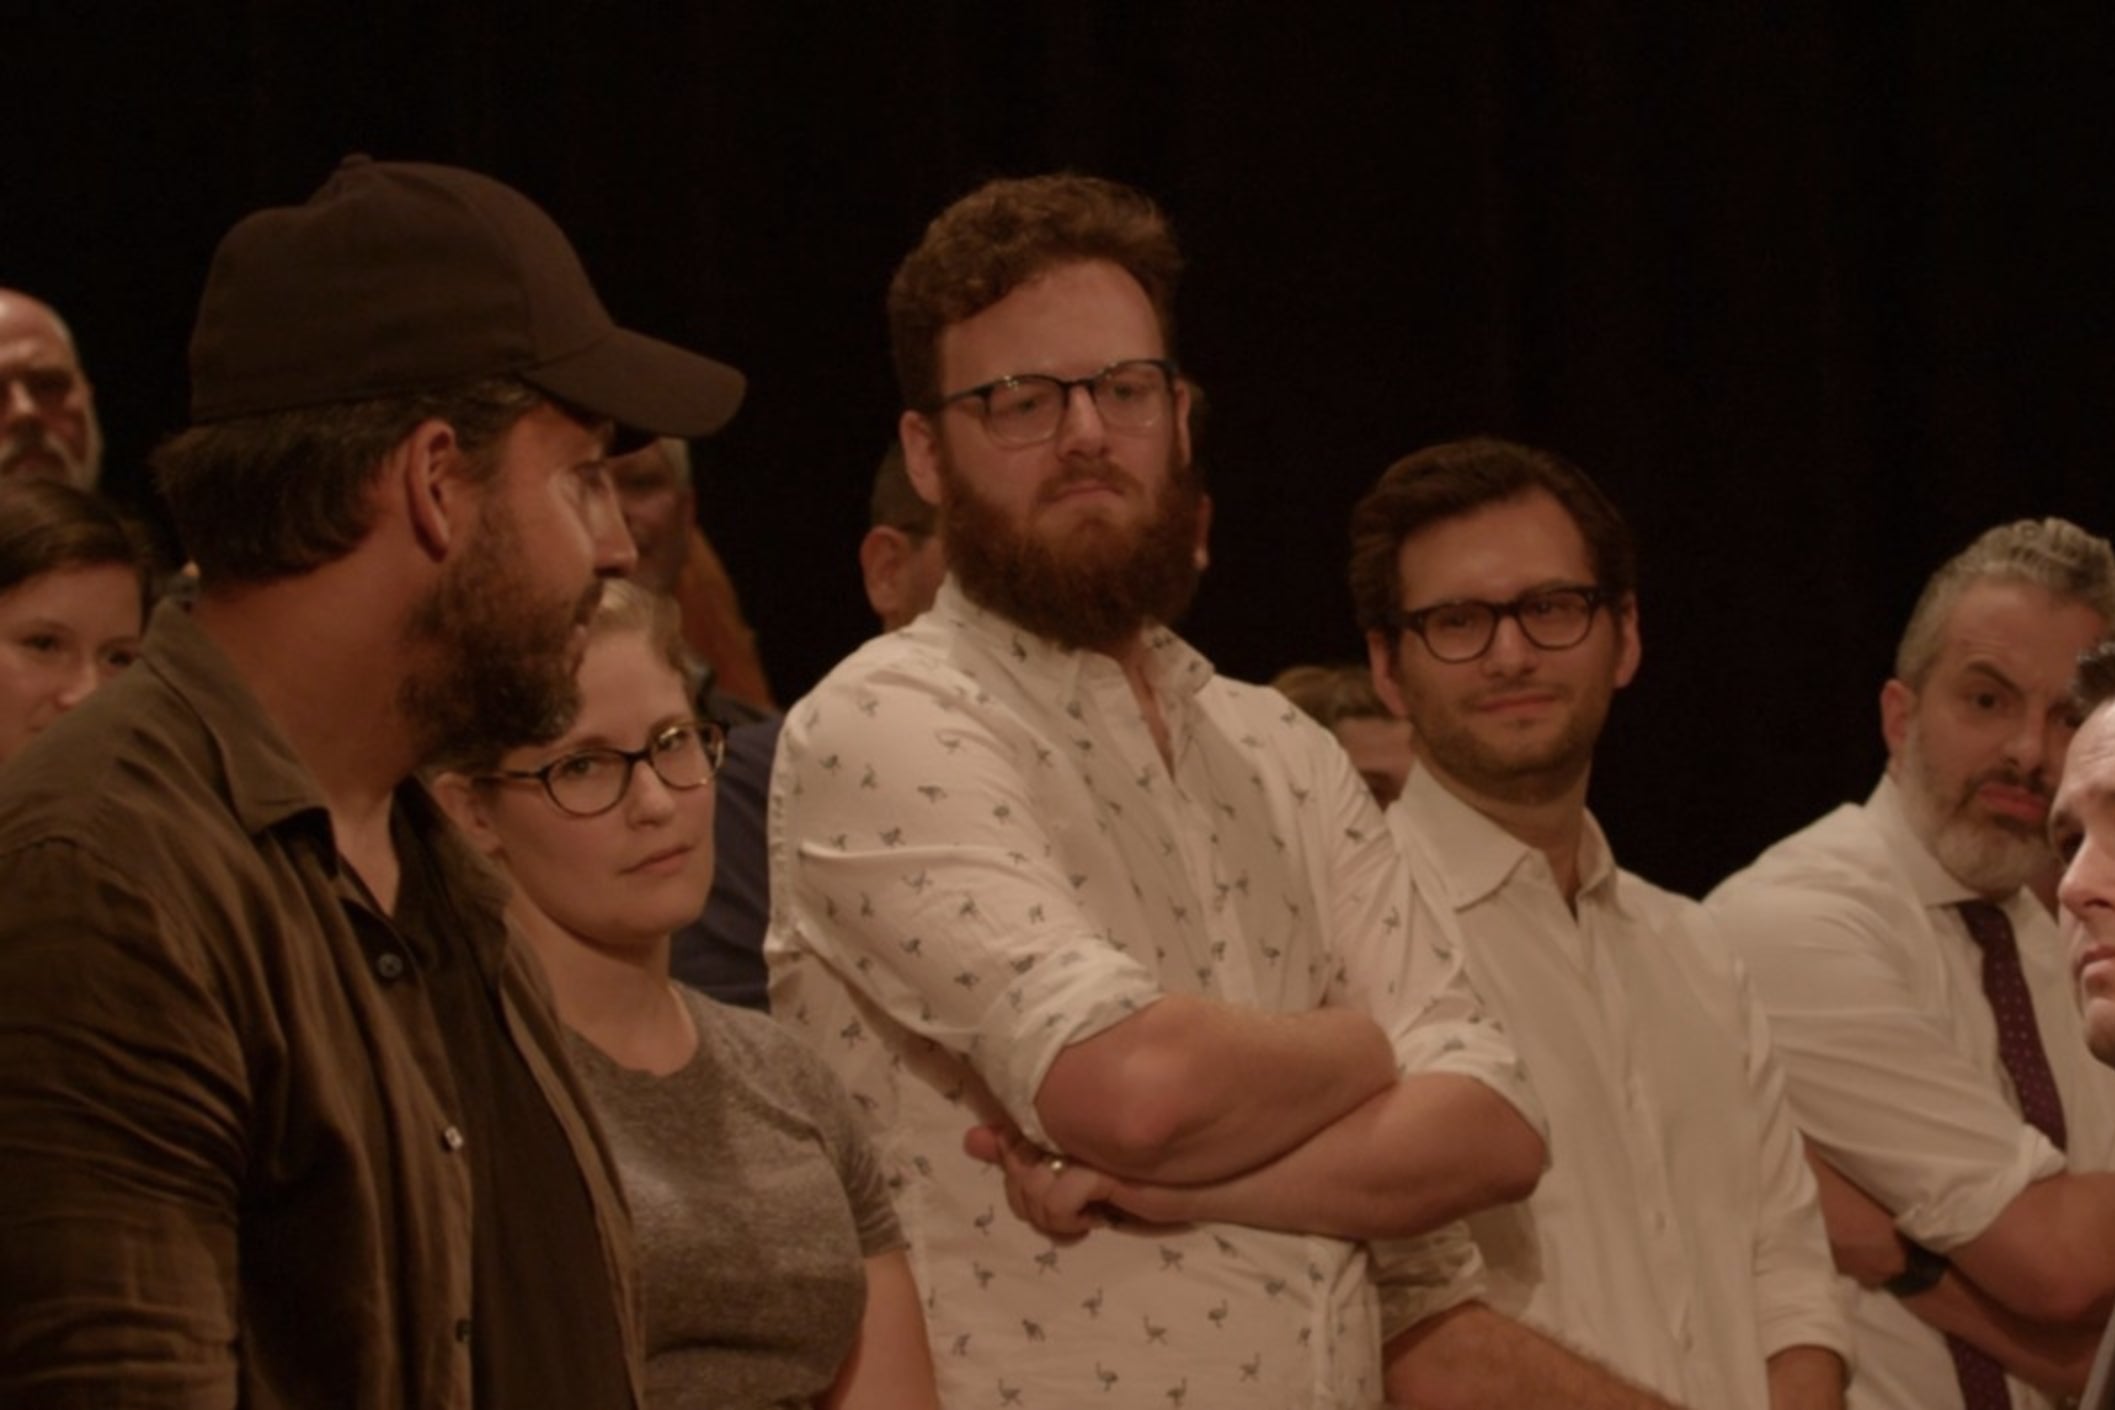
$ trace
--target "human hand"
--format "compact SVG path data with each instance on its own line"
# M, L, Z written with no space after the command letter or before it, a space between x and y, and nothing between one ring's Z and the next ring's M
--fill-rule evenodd
M964 1137L964 1151L974 1158L1000 1167L1005 1177L1007 1200L1014 1215L1056 1240L1071 1241L1110 1223L1106 1203L1118 1191L1118 1182L1107 1174L1036 1146L1009 1124L995 1123L971 1127Z

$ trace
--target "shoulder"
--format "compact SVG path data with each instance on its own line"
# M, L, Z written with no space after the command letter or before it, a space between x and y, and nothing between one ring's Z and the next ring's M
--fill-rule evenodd
M1825 912L1883 903L1900 891L1886 841L1859 805L1844 805L1766 849L1752 864L1723 881L1706 899L1712 911L1729 922L1754 913Z
M0 770L0 870L13 876L19 868L76 868L142 887L194 884L256 855L227 800L225 770L215 743L182 699L137 666L57 724Z
M780 1104L817 1116L846 1101L841 1086L818 1054L780 1022L763 1013L722 1003L687 985L677 986L698 1030L701 1045L721 1074Z
M1665 889L1627 870L1619 871L1622 903L1632 921L1650 931L1692 974L1741 988L1740 966L1719 917L1701 901Z

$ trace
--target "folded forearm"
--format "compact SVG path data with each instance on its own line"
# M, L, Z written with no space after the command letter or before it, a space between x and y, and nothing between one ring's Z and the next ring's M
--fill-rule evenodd
M1905 1306L1932 1327L1963 1339L2000 1363L2008 1372L2055 1395L2075 1395L2084 1387L2099 1332L2098 1324L2052 1324L2033 1322L2016 1316L1977 1289L1956 1270L1949 1270L1929 1291L1905 1300Z
M1617 1377L1613 1372L1479 1303L1468 1303L1433 1317L1387 1344L1385 1386L1391 1402L1421 1410L1480 1410L1501 1405L1512 1410L1676 1410L1670 1403Z
M1154 1222L1218 1221L1348 1238L1405 1237L1423 1233L1480 1208L1525 1197L1538 1179L1544 1159L1543 1143L1513 1107L1477 1081L1449 1074L1420 1074L1401 1080L1285 1154L1248 1172L1212 1183L1192 1185L1125 1185L1113 1200L1121 1209Z
M1119 1177L1167 1183L1191 1183L1225 1178L1278 1157L1393 1084L1394 1055L1373 1019L1349 1009L1324 1009L1296 1014L1266 1014L1191 996L1171 995L1059 1055L1037 1095L1037 1113L1055 1146Z

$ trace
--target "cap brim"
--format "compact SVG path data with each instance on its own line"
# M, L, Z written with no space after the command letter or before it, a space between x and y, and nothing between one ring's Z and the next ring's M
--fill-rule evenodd
M691 437L710 435L721 429L740 408L747 380L734 368L643 335L617 328L590 348L518 373L524 381L575 406L629 428L664 436Z

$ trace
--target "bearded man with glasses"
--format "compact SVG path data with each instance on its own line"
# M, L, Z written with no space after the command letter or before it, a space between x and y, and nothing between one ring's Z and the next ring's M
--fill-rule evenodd
M772 1007L823 1052L868 1115L910 1239L946 1405L1370 1407L1380 1400L1379 1309L1361 1237L1423 1230L1531 1187L1543 1158L1536 1110L1511 1049L1486 1020L1452 960L1414 928L1405 873L1367 790L1334 740L1273 691L1226 682L1173 631L1201 571L1204 507L1170 330L1177 252L1161 214L1141 193L1086 177L994 182L944 212L898 271L889 296L909 475L939 511L951 575L924 617L858 651L787 715L772 786ZM1452 1264L1443 1280L1456 1298L1474 1289Z

